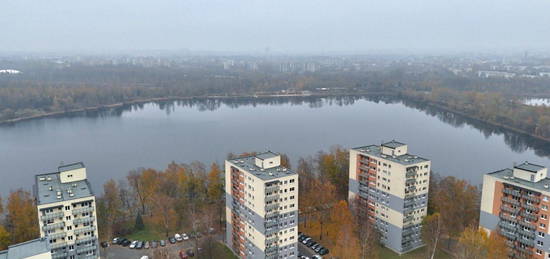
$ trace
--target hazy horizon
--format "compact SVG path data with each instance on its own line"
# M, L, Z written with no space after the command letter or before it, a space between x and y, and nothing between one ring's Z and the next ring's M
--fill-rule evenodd
M536 0L525 2L507 0L499 1L490 0L408 1L386 1L376 0L354 1L319 1L307 0L295 1L283 0L275 2L245 0L229 1L212 0L202 1L169 0L163 1L124 0L114 1L100 0L85 2L62 0L51 2L20 0L8 0L3 3L0 12L0 23L4 25L0 39L0 52L77 52L111 53L146 50L175 51L295 54L300 53L370 53L378 51L395 52L432 52L505 51L550 50L550 1Z

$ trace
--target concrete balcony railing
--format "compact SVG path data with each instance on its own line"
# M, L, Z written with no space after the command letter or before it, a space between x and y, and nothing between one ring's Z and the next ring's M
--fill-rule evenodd
M275 245L276 246L271 246L266 248L265 251L266 255L272 255L277 253L278 251L278 249L279 247Z
M501 206L501 210L507 212L511 214L517 214L519 213L519 209L518 208L514 208L516 209L506 206Z
M265 211L267 212L278 208L279 206L279 204L277 203L272 203L270 204L265 206Z
M515 233L511 233L506 231L500 231L500 234L505 237L511 240L516 240L517 238L516 234Z
M72 210L72 214L75 215L76 215L88 212L92 212L94 211L94 207L93 206L91 207L86 207L74 209Z
M57 233L53 233L46 235L51 239L55 239L62 238L66 237L66 233L64 232L55 232Z
M266 212L266 216L264 217L268 218L275 217L279 215L279 211L277 210L272 210L274 211Z
M517 241L524 245L534 247L534 240L531 239L519 238L518 237Z
M537 215L533 214L530 214L525 212L521 212L520 215L524 218L532 222L537 221L538 219Z
M532 231L527 231L520 229L518 230L518 234L520 234L530 238L533 239L535 238L535 233Z
M67 246L67 243L65 242L55 242L57 243L50 244L50 248L52 249L56 249L61 248Z
M504 202L512 204L518 206L520 205L519 201L509 198L505 197L503 197L502 200Z
M91 231L95 231L95 226L87 226L89 227L79 228L75 230L74 231L75 234L80 234Z
M277 193L276 195L272 195L266 196L265 200L266 204L268 202L277 201L280 197Z
M537 212L539 211L539 208L525 203L522 203L521 206L522 207L526 209L528 209L532 211Z
M273 226L265 230L265 235L269 235L274 234L278 232L279 232L280 228L279 230L278 226Z
M267 238L266 237L266 242L265 240L267 246L269 246L271 244L276 244L279 240L278 236L273 236L275 237Z
M522 220L518 221L516 221L519 225L527 228L531 230L537 229L536 228L536 226L530 223L525 222Z
M54 259L58 259L63 258L63 259L67 258L68 254L69 253L63 252L56 252L54 253L50 256Z
M523 198L530 201L535 203L539 203L540 202L540 198L538 198L538 197L525 194L521 196L523 197L521 198Z
M278 185L272 185L268 187L265 187L265 192L268 193L272 192L276 192L280 190L280 186Z
M516 228L515 226L505 222L502 221L498 223L498 226L507 231L508 232L514 233L516 232Z
M504 215L502 212L500 215L501 220L502 219L510 222L517 223L518 223L518 220L507 215Z
M518 197L521 197L521 193L519 191L508 188L504 188L506 189L503 189L503 193Z
M47 213L39 218L43 221L44 221L52 219L61 218L65 215L64 214L62 211L57 211L59 212Z
M75 225L87 223L90 223L94 221L94 218L90 216L91 217L83 217L77 218L73 220L73 224Z
M86 252L97 250L97 246L93 245L91 246L85 246L77 249L77 253L81 254L82 253L88 253Z
M56 223L50 224L43 226L43 230L46 231L53 230L58 228L62 228L66 225L65 224L64 222L60 222Z
M264 226L265 228L269 228L271 227L276 226L280 223L276 220L268 220L270 221L265 221Z
M96 237L95 236L91 236L89 237L79 238L76 240L76 244L80 244L92 241L95 241L96 239Z

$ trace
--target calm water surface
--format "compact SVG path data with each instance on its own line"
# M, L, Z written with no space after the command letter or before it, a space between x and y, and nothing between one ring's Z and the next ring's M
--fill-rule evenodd
M443 112L430 110L414 104L406 104L401 102L359 99L325 99L307 98L303 100L251 100L222 102L218 100L165 103L152 103L93 113L34 120L0 127L0 194L18 188L31 189L34 174L54 171L60 163L83 161L88 168L88 176L98 194L101 190L102 183L111 178L123 178L129 170L144 167L162 169L172 161L187 163L197 160L207 163L215 161L221 163L228 153L269 150L287 153L294 162L299 157L313 155L320 150L326 150L333 145L353 147L395 139L409 144L409 151L432 160L433 169L443 175L452 175L467 179L476 184L481 182L482 174L511 166L515 162L529 161L550 167L548 144L508 132L503 132L478 122L472 121Z

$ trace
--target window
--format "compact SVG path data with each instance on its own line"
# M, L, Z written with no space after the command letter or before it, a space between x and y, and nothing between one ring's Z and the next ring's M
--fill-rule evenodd
M69 206L65 206L65 210L70 210L72 208Z
M539 227L544 229L546 226L544 223L540 223Z
M542 246L544 246L544 242L539 240L537 241L537 245Z
M66 216L66 220L71 220L71 216Z
M545 219L546 220L547 219L547 215L545 214L541 214L540 218L541 216L541 219Z
M295 181L295 179L291 179L290 182L290 183L294 183Z
M542 253L542 251L538 249L536 249L536 253L539 255L543 254Z
M541 208L543 210L548 210L548 206L546 205L542 205Z

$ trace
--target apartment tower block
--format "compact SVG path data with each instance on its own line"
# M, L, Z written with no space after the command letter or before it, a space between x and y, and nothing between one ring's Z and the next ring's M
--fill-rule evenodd
M260 154L232 159L225 161L225 182L226 204L226 244L241 258L268 259L283 258L298 258L298 175L285 167L281 166L281 156L271 152L266 152Z
M381 242L387 247L400 254L413 250L423 245L421 238L421 228L423 217L427 215L428 194L431 162L426 159L415 155L409 154L407 145L396 141L391 141L378 145L371 145L350 149L349 184L349 203L356 207L364 219L375 225L381 234Z
M506 243L510 250L510 258L550 258L549 208L550 204L550 181L547 177L547 168L527 162L484 175L480 216L480 227L490 234L497 233L506 238Z
M95 204L95 199L86 175L86 168L82 162L58 167L58 172L36 175L34 189L37 206L40 232L41 237L48 237L52 255L52 258L74 259L95 258L99 258L98 234Z

